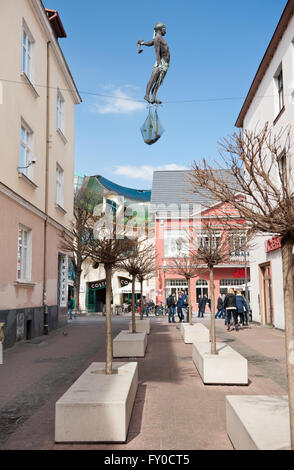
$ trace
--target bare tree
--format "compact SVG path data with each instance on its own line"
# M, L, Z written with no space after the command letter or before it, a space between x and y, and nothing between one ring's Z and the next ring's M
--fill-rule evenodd
M220 142L220 152L227 172L216 170L209 165L205 159L200 163L194 162L192 168L192 175L190 181L195 192L199 192L199 187L208 189L212 197L215 201L231 204L241 216L246 220L248 228L252 234L273 234L279 236L281 241L285 326L287 371L290 419L291 446L294 450L294 317L293 301L294 299L293 280L294 213L294 193L293 170L291 164L293 157L291 139L291 128L286 128L275 135L268 123L260 130L239 132Z
M144 240L137 239L134 243L132 250L128 258L122 261L117 265L118 269L125 271L132 277L132 333L136 333L135 308L135 282L137 277L140 273L140 269L141 265L146 249L143 244Z
M111 217L107 219L106 213L101 216L97 216L93 215L92 221L88 224L88 238L87 243L88 251L88 255L93 262L104 265L106 276L106 370L106 374L112 374L112 346L111 311L112 283L112 275L114 270L121 263L127 260L132 252L134 247L134 241L125 237L125 227L116 225Z
M199 274L199 270L198 261L195 257L195 253L191 251L189 253L189 246L186 247L184 255L181 249L183 246L181 242L183 240L179 240L177 244L178 246L178 256L170 261L170 265L167 270L168 272L177 274L181 276L187 280L188 288L189 324L192 325L192 310L191 291L192 293L191 284L191 279L195 277ZM190 242L194 243L194 240L192 241L189 234ZM186 245L190 245L189 243Z
M72 256L75 276L74 279L74 290L75 308L78 312L80 309L79 295L80 291L80 283L83 263L88 257L88 249L87 244L88 228L90 220L92 220L92 215L94 207L100 202L101 196L98 194L88 190L82 193L79 189L74 193L74 211L73 213L74 217L71 226L71 233L64 230L61 232L60 248L66 252L70 253Z
M202 266L201 270L204 271L208 270L209 276L210 299L211 321L210 333L211 347L211 354L218 354L216 348L215 312L214 267L219 264L227 262L229 257L228 242L228 235L224 228L224 225L218 226L215 220L212 222L204 222L202 225L201 230L195 233L190 237L191 245L191 257L198 266L198 272L199 270L199 266Z
M145 249L141 256L139 265L138 266L138 272L137 277L140 283L140 290L141 294L140 303L141 308L140 319L143 320L143 282L148 280L155 276L156 270L156 261L157 255L154 246L151 244L145 247Z

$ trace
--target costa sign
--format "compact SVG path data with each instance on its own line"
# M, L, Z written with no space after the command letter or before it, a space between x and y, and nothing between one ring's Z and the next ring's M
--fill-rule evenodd
M279 237L272 237L272 238L266 241L266 252L270 252L281 248L281 238Z

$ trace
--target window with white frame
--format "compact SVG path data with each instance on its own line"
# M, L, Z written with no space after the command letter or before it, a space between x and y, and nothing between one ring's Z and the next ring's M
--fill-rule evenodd
M197 235L198 246L204 247L208 249L210 249L210 245L211 245L211 249L215 250L219 244L221 235L220 232L216 231L211 234L207 234L204 230L203 232L199 232Z
M283 71L281 63L274 77L276 90L277 94L277 98L275 108L276 115L280 113L284 107L284 90L283 75Z
M22 72L24 72L31 82L33 82L34 74L33 66L34 64L34 40L26 24L24 23L23 22L22 37Z
M167 258L181 257L185 257L189 255L189 244L188 235L186 231L182 230L165 230L164 233L164 257Z
M64 203L64 172L62 168L57 164L56 167L56 204L61 207L63 207Z
M65 129L64 131L65 113L65 101L62 95L58 89L57 96L57 129L59 129L64 135Z
M244 232L231 232L229 235L229 248L230 260L232 261L236 260L242 261L240 260L245 260L246 256L248 260L249 254L248 249L246 245L246 233Z
M31 129L22 121L21 126L20 159L19 172L22 173L30 179L33 180L33 165L31 164L33 157L33 133Z
M31 264L32 250L31 245L32 233L31 229L19 225L18 232L18 240L17 263L17 281L31 281Z

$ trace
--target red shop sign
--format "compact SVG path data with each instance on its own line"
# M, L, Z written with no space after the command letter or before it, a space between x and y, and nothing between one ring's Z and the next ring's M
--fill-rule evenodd
M278 249L281 248L281 238L276 236L277 237L272 237L272 238L266 241L266 252L270 252Z

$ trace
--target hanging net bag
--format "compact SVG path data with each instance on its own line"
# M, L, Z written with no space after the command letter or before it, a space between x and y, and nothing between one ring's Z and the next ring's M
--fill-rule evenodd
M164 132L164 129L161 124L159 120L157 110L156 108L154 109L150 106L149 110L148 115L142 127L141 126L141 131L143 139L146 144L151 145L158 141Z

